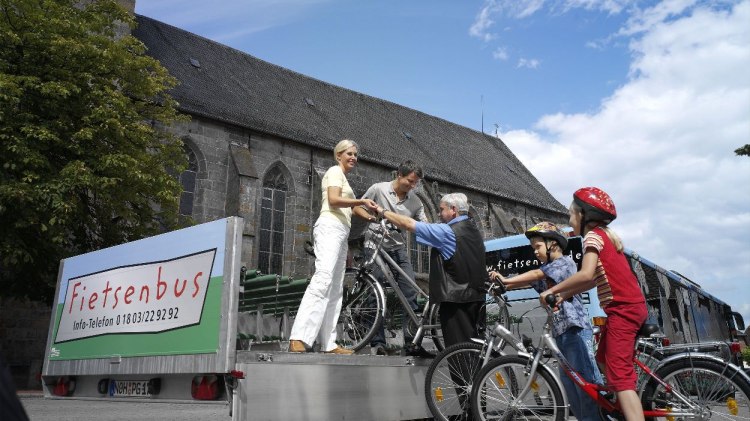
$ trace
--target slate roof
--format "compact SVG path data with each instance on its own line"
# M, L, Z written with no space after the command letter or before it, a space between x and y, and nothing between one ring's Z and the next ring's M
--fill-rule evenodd
M132 34L148 47L147 54L159 60L181 83L171 92L183 112L217 120L313 146L331 150L339 140L346 138L354 140L360 145L360 159L393 168L407 157L423 165L427 179L464 187L552 211L565 213L566 209L540 183L503 143L500 139L403 106L321 81L264 61L245 53L194 34L144 16L136 15L138 25Z

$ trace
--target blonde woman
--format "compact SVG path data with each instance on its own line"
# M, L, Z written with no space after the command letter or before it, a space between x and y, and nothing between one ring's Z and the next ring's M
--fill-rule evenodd
M315 272L306 290L297 313L290 335L289 352L305 352L311 348L316 339L323 351L327 353L347 355L354 352L336 345L336 324L341 310L344 273L348 246L347 242L351 223L352 207L363 206L369 210L376 211L378 206L373 200L356 198L345 176L357 165L358 145L350 140L342 140L335 147L334 154L337 164L327 170L322 180L322 205L319 217L313 228L315 260Z

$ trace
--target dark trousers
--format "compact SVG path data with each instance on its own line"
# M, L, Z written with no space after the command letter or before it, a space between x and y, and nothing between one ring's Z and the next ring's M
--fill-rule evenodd
M478 323L486 317L484 302L475 302L463 303L441 302L439 312L444 343L446 348L454 344L468 341L472 338L479 337ZM450 375L456 387L456 391L463 413L456 419L472 419L466 388L476 373L472 370L478 367L477 362L455 356L449 358Z
M478 323L484 316L484 302L480 301L476 302L462 303L441 302L439 312L444 343L446 348L457 343L470 341L470 339L479 337L478 327Z

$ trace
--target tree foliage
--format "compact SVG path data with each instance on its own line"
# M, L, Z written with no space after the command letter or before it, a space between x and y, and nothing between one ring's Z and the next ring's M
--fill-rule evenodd
M185 169L186 160L181 141L168 133L164 127L182 118L176 112L176 103L167 93L177 82L157 61L145 55L145 45L128 34L116 35L118 28L132 28L134 18L111 0L84 2L69 0L0 0L0 294L51 300L60 259L155 234L178 226L178 199L182 188L174 175Z
M748 144L735 150L736 155L739 155L750 156L750 144Z

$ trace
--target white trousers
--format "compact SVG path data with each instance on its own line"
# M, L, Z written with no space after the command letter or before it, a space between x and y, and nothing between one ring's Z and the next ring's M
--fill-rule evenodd
M290 340L300 340L308 346L312 346L316 339L323 351L330 351L336 348L336 326L342 304L343 281L348 247L347 243L350 228L334 218L319 217L313 228L315 259L315 272L305 292L296 316L290 335Z

